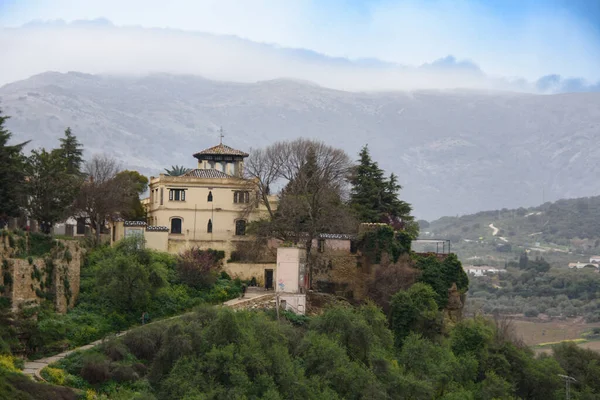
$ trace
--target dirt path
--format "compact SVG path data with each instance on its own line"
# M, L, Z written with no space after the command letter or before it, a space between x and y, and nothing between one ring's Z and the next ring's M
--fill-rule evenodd
M82 351L90 349L102 343L104 339L100 339L85 345L69 350L52 356L33 361L27 361L24 363L23 374L30 376L40 381L45 381L40 374L41 370L50 364L61 360L70 354L77 351ZM145 325L148 325L166 321L181 317L190 313L182 314L164 319L156 320ZM116 334L117 337L119 337L141 327L142 326L137 326Z
M83 346L73 349L48 357L33 361L28 361L24 363L23 374L33 377L38 380L45 381L40 374L42 370L50 364L61 360L70 354L77 351L82 351L90 349L102 343L103 339L100 339ZM248 288L245 297L242 299L232 299L222 304L225 306L231 307L241 303L243 303L259 297L265 296L269 293L259 288ZM176 316L151 322L147 325L162 322L181 317L190 313L185 313ZM140 327L139 325L126 331L116 334L117 337L124 335Z
M495 227L493 223L492 223L488 225L493 231L493 236L497 236L498 232L499 232L499 228ZM497 237L502 241L508 243L508 239L507 239L504 237Z
M36 379L41 381L45 381L40 374L41 370L46 367L50 364L61 360L66 357L70 354L77 351L81 351L90 349L102 343L102 338L86 345L70 350L48 357L33 361L28 361L24 363L23 374L34 377ZM135 328L133 328L127 331L117 334L118 337L126 333Z

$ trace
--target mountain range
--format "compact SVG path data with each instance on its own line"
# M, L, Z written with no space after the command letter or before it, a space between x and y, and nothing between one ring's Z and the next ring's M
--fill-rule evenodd
M413 204L417 218L431 219L446 215L466 214L485 209L525 207L561 198L590 196L600 193L600 146L600 93L574 93L543 95L493 91L459 90L425 90L397 92L348 92L326 88L304 81L280 79L253 83L236 83L210 80L190 75L153 74L136 76L46 72L0 87L0 107L10 118L6 124L14 134L14 141L31 140L32 147L53 147L68 125L83 143L87 154L106 153L119 159L125 167L156 175L164 168L176 164L194 167L193 153L213 145L219 140L217 130L223 126L226 144L247 151L280 140L308 137L345 149L354 159L363 144L368 144L373 156L388 173L396 172L403 187L401 196Z

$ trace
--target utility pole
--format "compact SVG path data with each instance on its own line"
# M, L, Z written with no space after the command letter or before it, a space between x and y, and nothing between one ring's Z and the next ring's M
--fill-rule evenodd
M565 382L566 388L566 400L570 400L570 386L571 382L577 382L575 378L565 375L563 375L559 374L558 376L562 378Z

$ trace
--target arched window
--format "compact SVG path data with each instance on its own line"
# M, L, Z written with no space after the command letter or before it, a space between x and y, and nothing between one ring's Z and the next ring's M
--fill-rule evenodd
M210 190L208 196L207 200L208 202L212 202L213 200L212 190L211 192Z
M181 234L182 232L182 219L180 218L172 218L171 221L171 233L176 234Z
M212 221L210 218L207 225L207 233L212 233L213 230L213 226Z
M244 220L237 220L235 226L235 235L240 236L241 236L245 235L246 225L246 221Z

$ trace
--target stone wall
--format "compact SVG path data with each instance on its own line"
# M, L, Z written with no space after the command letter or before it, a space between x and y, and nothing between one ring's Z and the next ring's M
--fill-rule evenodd
M80 289L80 270L82 258L82 251L77 241L61 240L45 258L14 258L14 249L9 246L8 237L4 237L0 252L2 260L2 273L0 277L0 283L4 288L2 295L10 298L14 310L29 304L37 304L44 298L51 300L54 304L57 312L64 313L75 305Z
M233 278L239 278L243 280L249 280L253 277L256 278L257 286L264 286L265 282L265 270L273 270L273 279L275 284L275 279L276 263L225 263L224 270Z
M358 300L364 299L367 292L367 282L370 276L371 272L369 268L363 268L357 255L341 251L326 251L312 256L312 283L314 288L318 291L334 294Z

